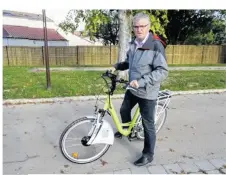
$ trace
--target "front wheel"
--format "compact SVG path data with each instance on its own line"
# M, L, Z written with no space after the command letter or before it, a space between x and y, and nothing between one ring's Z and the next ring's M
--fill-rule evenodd
M60 143L59 143L61 151L64 157L70 161L74 163L83 164L92 162L98 159L104 155L106 153L110 146L109 144L103 144L87 145L88 139L91 137L88 135L91 130L92 126L95 125L95 119L93 118L89 118L85 117L77 120L76 120L66 127L62 134L60 138Z
M166 120L167 114L167 109L165 109L163 108L163 104L159 104L156 106L155 125L156 134L160 131L164 124ZM137 123L138 130L136 134L139 139L144 140L144 131L142 123L142 119L141 114L138 118L138 125Z

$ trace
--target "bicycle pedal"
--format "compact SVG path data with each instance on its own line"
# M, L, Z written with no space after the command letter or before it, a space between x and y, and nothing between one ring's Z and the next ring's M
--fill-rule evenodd
M122 139L123 136L121 135L122 136L117 135L113 136L118 139Z
M134 136L128 136L128 140L131 141L136 139L138 137Z

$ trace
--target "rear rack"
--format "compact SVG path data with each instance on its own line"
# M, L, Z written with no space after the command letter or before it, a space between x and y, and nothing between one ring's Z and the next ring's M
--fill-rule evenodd
M166 90L161 90L163 91L159 91L158 97L157 100L157 104L160 108L161 105L161 109L158 113L156 110L156 116L158 120L159 115L167 108L171 98L172 97L171 92L172 91Z

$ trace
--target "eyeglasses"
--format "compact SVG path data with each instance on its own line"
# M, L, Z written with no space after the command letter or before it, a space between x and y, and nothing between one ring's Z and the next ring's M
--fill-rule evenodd
M143 29L148 26L148 24L146 25L134 26L133 27L133 28L138 29L139 28Z

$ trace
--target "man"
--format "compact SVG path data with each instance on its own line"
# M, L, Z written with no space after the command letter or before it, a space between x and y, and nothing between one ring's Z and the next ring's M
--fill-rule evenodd
M125 61L115 64L113 70L125 70L129 69L129 84L133 87L145 92L144 94L139 91L127 90L120 111L122 123L131 122L131 111L134 106L138 103L140 108L140 112L142 116L142 122L144 130L144 146L141 158L134 162L135 165L140 166L145 165L148 163L152 162L154 155L154 151L156 140L156 133L154 123L154 117L156 101L160 87L160 83L168 76L168 68L167 63L165 57L164 48L160 41L153 39L153 36L151 32L149 34L150 25L149 16L143 13L139 13L134 16L133 21L133 28L136 38L131 44L130 48L127 53L127 57ZM114 136L119 138L123 136L118 132Z

